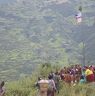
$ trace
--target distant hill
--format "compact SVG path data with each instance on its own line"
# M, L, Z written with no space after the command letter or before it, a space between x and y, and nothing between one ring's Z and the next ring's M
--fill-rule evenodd
M85 52L86 64L88 63L90 64L95 63L95 51L94 53L95 45L95 36L94 32L95 28L95 1L93 0L82 0L81 2L78 0L67 0L63 1L57 0L10 0L7 1L3 0L3 4L2 5L2 0L0 0L0 79L9 80L13 80L26 75L31 74L34 69L40 64L48 62L52 64L58 64L63 66L67 66L68 64L83 63L83 47L82 43L84 42L85 46ZM79 5L82 5L83 9L83 21L81 25L77 25L75 21L75 14L77 13Z

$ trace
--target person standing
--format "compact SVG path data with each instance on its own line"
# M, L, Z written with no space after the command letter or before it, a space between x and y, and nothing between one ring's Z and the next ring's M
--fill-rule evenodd
M38 85L39 83L39 88L40 96L47 96L48 86L49 83L47 79L44 77L43 79L39 80Z
M87 66L85 73L86 78L87 82L93 82L94 80L94 75L92 71L93 70L90 70Z
M49 82L48 87L47 96L55 96L56 88L55 83L52 76L49 76L48 79L49 79L48 82Z
M4 89L5 82L3 80L0 84L0 96L4 96L5 94L5 87Z
M56 72L53 78L53 80L54 80L57 93L59 93L60 86L60 82L59 82L61 78L60 77L58 72Z

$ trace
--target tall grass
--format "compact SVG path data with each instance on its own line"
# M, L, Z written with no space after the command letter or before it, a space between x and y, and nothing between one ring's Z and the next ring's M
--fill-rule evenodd
M41 69L37 71L39 72L35 72L31 77L26 77L19 80L18 81L8 82L8 84L6 84L6 95L4 96L38 96L38 89L34 86L36 81L37 81L37 77L40 75L42 75L47 76L50 71L52 71L52 67L50 65L49 67L39 68ZM79 84L75 86L71 86L67 84L62 81L60 81L60 90L59 94L56 94L56 96L95 96L95 83L90 84L86 84L82 85Z
M7 96L37 96L38 93L38 89L34 87L34 83L36 83L32 81L31 78L27 78L19 81L9 83L6 87L7 88L6 95ZM56 94L56 96L95 96L95 83L94 86L88 84L84 85L81 85L71 86L67 84L65 84L62 80L60 84L61 86L59 94Z

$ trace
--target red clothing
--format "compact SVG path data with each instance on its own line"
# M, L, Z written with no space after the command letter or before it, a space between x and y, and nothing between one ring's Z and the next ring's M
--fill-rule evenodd
M94 74L91 74L87 76L86 77L87 82L93 82L94 80Z

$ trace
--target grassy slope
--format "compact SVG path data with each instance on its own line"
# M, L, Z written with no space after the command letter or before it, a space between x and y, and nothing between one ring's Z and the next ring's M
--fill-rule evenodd
M34 85L37 79L37 77L40 73L41 76L41 74L46 76L52 69L52 68L56 68L54 69L58 68L58 66L56 67L52 66L54 67L49 66L49 67L40 68L40 71L37 72L33 75L31 77L23 78L18 81L12 82L8 82L7 86L6 84L7 93L6 91L6 96L37 96L38 92L37 88L34 87ZM86 84L82 85L70 86L64 83L62 82L64 81L60 81L60 93L55 96L95 96L95 84L88 84L84 85Z
M38 94L38 92L36 88L34 87L33 86L35 82L36 81L32 81L29 77L28 79L26 79L18 81L8 84L6 96L17 96L15 95L20 96L38 96L35 94ZM67 85L62 82L61 81L61 86L60 93L55 96L94 96L95 94L95 88L94 90L95 86L83 85L77 85L73 87Z

